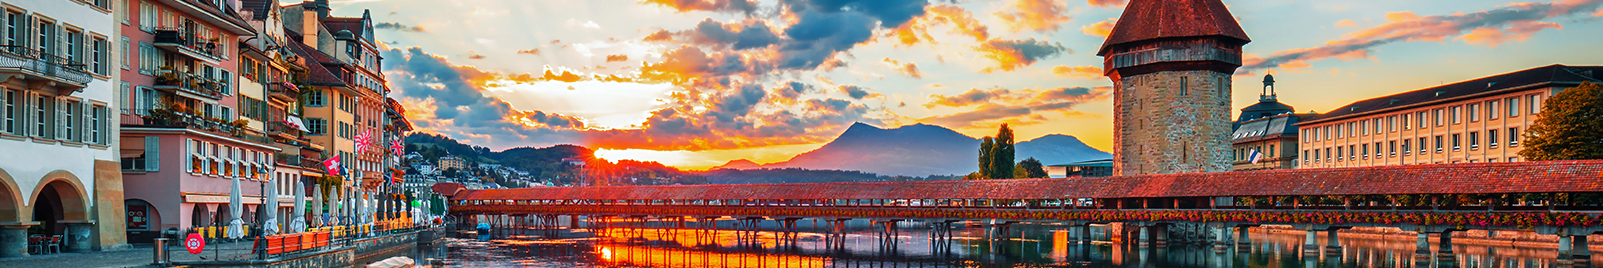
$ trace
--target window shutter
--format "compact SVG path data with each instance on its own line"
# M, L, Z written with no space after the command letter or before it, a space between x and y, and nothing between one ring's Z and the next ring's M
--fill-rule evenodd
M55 113L54 121L55 125L55 132L51 133L50 137L62 140L70 140L70 137L67 137L65 132L66 128L65 123L67 122L65 114L67 104L65 99L61 98L52 98L55 102L54 107L50 107Z
M145 170L151 172L159 171L160 157L160 150L159 137L155 136L145 136Z
M15 102L16 116L14 120L15 124L15 130L14 134L21 136L31 136L32 132L30 131L32 123L29 119L31 112L30 108L32 100L28 91L18 90L15 96L16 97Z
M92 125L93 111L93 107L89 101L81 101L77 108L79 109L77 113L79 117L78 119L79 133L79 140L86 143L91 143L95 142L93 129L99 126Z

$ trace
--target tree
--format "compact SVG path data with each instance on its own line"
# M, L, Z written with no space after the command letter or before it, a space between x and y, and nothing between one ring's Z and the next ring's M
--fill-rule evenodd
M993 142L990 161L990 173L986 176L992 179L1014 178L1014 148L1013 133L1006 123L1001 125L996 137Z
M992 137L987 136L982 139L979 151L979 164L978 162L979 170L976 176L970 175L976 179L984 179L993 172L991 172L992 167L991 163L993 160L993 152L994 142Z
M1554 95L1544 103L1540 116L1525 134L1525 148L1518 153L1525 159L1535 161L1588 159L1603 159L1603 84L1584 82L1580 86L1564 90Z
M1015 174L1017 175L1021 175L1025 178L1047 178L1048 176L1041 162L1032 157L1021 161L1018 163L1018 167L1025 172L1022 174Z

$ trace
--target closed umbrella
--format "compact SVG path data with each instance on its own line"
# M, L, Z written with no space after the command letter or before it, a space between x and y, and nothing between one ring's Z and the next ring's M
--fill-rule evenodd
M266 192L263 196L263 203L258 211L264 214L262 223L263 231L263 235L274 235L278 233L279 229L277 225L276 213L278 209L278 193L276 180L271 180L265 185L268 185Z
M305 216L306 211L304 206L305 202L305 190L303 183L297 179L292 193L294 193L293 200L292 218L288 229L290 232L295 233L305 232L307 226Z
M318 223L320 225L326 224L324 216L322 215L324 211L323 207L324 201L324 197L322 193L322 189L321 185L319 185L314 187L313 192L312 215L314 223Z
M231 192L229 197L230 205L229 210L231 217L228 225L227 236L232 239L237 239L243 236L243 222L241 218L243 209L240 182L239 177L234 177L232 180Z

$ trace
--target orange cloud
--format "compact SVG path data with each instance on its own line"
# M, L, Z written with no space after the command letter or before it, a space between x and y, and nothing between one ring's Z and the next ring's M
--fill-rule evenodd
M1111 87L1088 88L1084 87L1062 87L1053 89L1029 89L1013 90L997 88L993 89L972 89L959 95L949 96L934 94L930 96L932 100L925 107L945 106L952 107L974 107L970 110L957 113L923 118L917 120L944 126L958 128L978 125L983 122L1031 122L1043 118L1039 113L1046 112L1058 112L1070 115L1084 113L1072 110L1076 105L1095 100L1106 99L1111 91Z
M741 12L748 13L755 11L756 5L753 1L745 0L644 0L643 3L659 5L672 8L680 12L695 11Z
M1060 24L1068 21L1072 18L1065 15L1067 11L1067 3L1063 0L1016 0L1008 7L1010 10L999 11L993 14L1005 22L1012 32L1032 31L1043 32L1052 32L1058 30Z
M1125 0L1088 0L1088 4L1095 6L1102 7L1119 7L1123 6L1128 2Z
M887 58L882 59L882 62L888 65L894 70L900 73L902 73L914 78L922 78L922 74L919 70L916 64L911 62L903 63L893 59Z
M998 66L984 68L982 72L993 72L999 69L1003 71L1011 71L1017 68L1030 65L1043 58L1055 56L1071 51L1059 43L1051 43L1030 38L1026 40L1014 40L992 39L975 48L983 57L991 59L997 62Z
M1104 76L1103 70L1099 67L1087 65L1079 66L1072 66L1058 65L1051 69L1052 73L1061 77L1076 78L1100 78Z
M1086 26L1082 26L1081 31L1087 35L1105 38L1109 35L1116 24L1117 19L1111 18L1105 21L1100 21Z
M1562 0L1546 3L1515 3L1485 11L1444 15L1421 16L1409 11L1392 12L1385 15L1388 23L1348 33L1341 39L1330 41L1319 47L1286 50L1273 53L1267 58L1244 59L1242 72L1285 67L1307 67L1309 61L1331 58L1346 59L1367 58L1376 46L1397 42L1461 40L1467 44L1493 46L1512 40L1521 41L1544 29L1561 29L1562 25L1544 20L1565 16L1595 12L1603 4L1603 0Z
M1359 26L1352 20L1348 19L1344 19L1335 23L1335 27L1355 27Z
M911 45L921 42L932 43L938 43L932 35L928 33L928 28L940 25L952 25L951 33L971 37L978 41L982 41L989 37L988 27L980 22L967 10L954 5L941 4L937 5L927 6L925 14L886 33L886 37L893 38L902 45Z

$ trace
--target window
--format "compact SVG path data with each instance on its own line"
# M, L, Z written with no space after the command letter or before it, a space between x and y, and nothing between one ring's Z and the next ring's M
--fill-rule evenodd
M1466 107L1467 116L1471 122L1476 122L1479 118L1478 119L1479 104L1471 104Z
M1373 144L1374 148L1374 157L1378 159L1384 156L1381 149L1382 144L1381 142L1377 142Z
M204 172L207 165L205 158L205 148L203 142L191 139L188 139L188 150L190 154L190 165L189 172L192 173L199 174Z
M1357 146L1358 145L1349 145L1348 148L1349 155L1349 159L1357 161L1356 160L1359 158L1357 154L1358 153Z
M1426 120L1426 112L1422 111L1416 113L1416 119L1418 127L1418 128L1423 129L1427 127L1428 126Z
M322 90L310 90L308 94L307 93L306 105L312 107L321 107L325 106L326 99L324 95Z
M1382 128L1382 118L1374 118L1371 124L1373 132L1373 133L1378 134L1384 133L1383 129Z
M1542 96L1540 95L1529 95L1529 101L1530 105L1528 105L1530 108L1530 114L1537 114L1540 112L1542 104L1541 100Z
M1442 109L1434 109L1432 112L1432 117L1434 121L1436 126L1442 126L1444 122L1442 116Z
M140 1L139 29L148 32L152 32L156 28L158 16L156 7L152 4L144 1Z
M1461 147L1460 138L1461 138L1461 134L1452 134L1452 140L1451 138L1452 145L1452 149L1455 151L1459 151Z
M1401 139L1400 149L1403 155L1409 155L1410 153L1409 147L1410 139L1403 139L1402 141Z
M1185 96L1189 94L1188 93L1187 77L1181 77L1180 80L1179 90L1181 96Z
M1347 129L1346 130L1348 134L1348 137L1353 137L1357 134L1355 130L1355 123L1353 122L1348 122L1346 125Z
M224 123L233 121L233 112L231 108L227 106L220 106L220 113L218 118L223 119Z
M1302 153L1303 159L1303 163L1309 163L1309 151L1307 150L1303 150ZM1315 156L1314 154L1313 158L1317 158L1316 154Z
M63 132L60 139L64 141L78 142L81 138L79 131L83 131L81 125L82 120L81 116L82 114L80 101L70 100L65 102L65 107L61 107L61 110L64 115L63 120Z
M132 61L131 55L134 55L133 51L130 44L128 37L122 36L120 40L121 54L122 57L120 58L121 64L122 69L127 70L131 69L129 64L128 66L128 62Z
M46 123L51 120L46 120L54 116L55 110L53 97L39 95L35 97L32 107L34 107L34 112L33 116L35 123L35 128L34 136L42 138L50 138L48 131L53 129L51 125Z
M1369 157L1369 151L1370 147L1369 144L1363 144L1361 147L1362 151L1362 155L1363 159L1368 159ZM1378 148L1377 146L1377 150L1378 152Z
M1359 121L1359 126L1358 130L1364 134L1364 135L1368 135L1369 125L1369 120Z
M1269 148L1266 152L1266 157L1270 157L1271 158L1275 157L1275 145L1271 144L1267 147Z
M1391 116L1387 117L1387 131L1394 132L1397 130L1397 116Z
M108 55L108 49L109 43L103 38L97 37L93 39L91 61L92 61L91 65L95 73L104 76L109 74L109 69L106 63Z
M310 135L324 135L326 130L326 122L321 118L306 118L306 126Z
M1418 138L1417 141L1416 145L1419 149L1419 154L1424 154L1428 152L1427 145L1428 147L1427 139L1425 138Z
M1512 98L1507 98L1505 101L1508 106L1507 109L1508 117L1515 117L1519 116L1520 112L1519 105L1521 99L1517 97Z
M1489 119L1498 119L1498 114L1497 109L1499 105L1499 102L1495 100L1488 102L1486 106L1487 110L1486 113Z
M88 142L100 145L107 145L109 140L106 136L106 131L105 118L107 118L107 107L103 105L92 105L88 115L90 115L89 133L90 139Z
M1409 119L1410 114L1408 113L1404 113L1400 115L1402 128L1403 130L1407 130L1411 129L1411 124Z
M1491 130L1487 130L1487 139L1489 148L1496 148L1498 145L1498 130L1493 129Z
M1450 107L1450 114L1453 125L1454 124L1462 123L1461 122L1460 106L1452 106L1454 107Z
M19 135L22 127L19 123L23 112L22 101L23 96L20 90L0 88L3 93L0 97L4 97L0 101L3 102L3 107L0 107L0 121L0 132L15 135Z
M1393 157L1397 156L1397 142L1395 141L1389 141L1388 144L1388 152L1389 156ZM1404 142L1406 143L1406 139Z
M221 74L219 80L220 85L220 89L223 95L232 95L232 82L231 84L232 76L229 71L223 69L219 69Z
M1471 150L1475 150L1478 149L1479 141L1479 132L1470 132L1468 136L1469 140L1469 146Z
M1439 135L1438 135L1433 138L1435 138L1435 142L1436 152L1442 152L1444 148L1443 140L1443 136Z
M1520 133L1518 127L1508 128L1508 146L1519 146L1519 138Z

